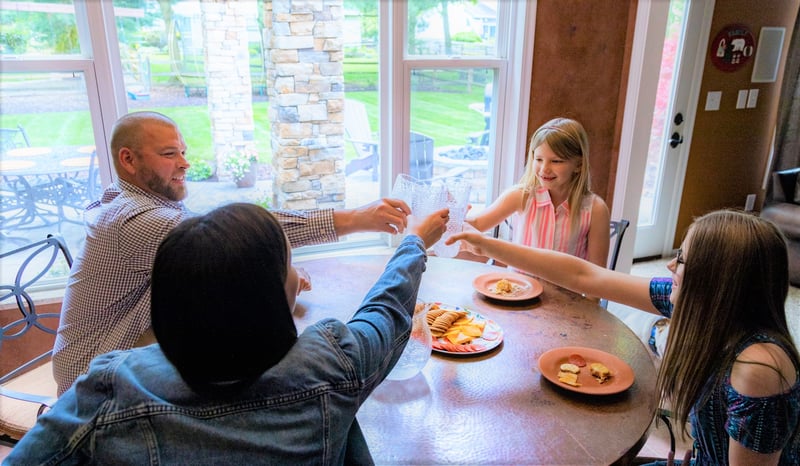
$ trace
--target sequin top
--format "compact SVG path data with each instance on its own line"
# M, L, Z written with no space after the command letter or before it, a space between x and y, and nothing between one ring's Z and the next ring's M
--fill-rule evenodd
M800 465L800 361L795 361L797 372L795 385L786 393L768 397L748 397L737 392L730 383L731 366L727 371L723 384L714 388L712 395L703 406L695 406L690 416L697 457L692 464L697 465L717 465L728 464L728 440L732 438L751 450L766 454L783 449L779 465ZM653 278L650 283L651 302L664 316L671 317L673 306L669 301L672 285L671 278ZM744 340L737 348L737 355L754 343L770 342L784 347L772 338L761 334L756 334Z
M731 367L729 367L722 384L714 388L711 396L703 406L696 405L689 416L698 451L695 465L714 464L727 464L729 437L748 448L759 453L767 454L783 449L779 465L800 465L800 361L795 361L796 373L796 380L792 388L786 393L767 397L751 397L740 394L732 386L730 380ZM763 334L756 334L741 342L737 349L737 355L750 345L758 343L773 343L784 348L779 342Z

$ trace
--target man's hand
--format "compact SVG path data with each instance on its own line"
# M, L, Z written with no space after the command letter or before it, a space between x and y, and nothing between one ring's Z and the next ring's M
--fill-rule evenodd
M419 221L414 223L410 229L409 233L418 236L423 240L426 249L432 247L441 237L445 233L449 219L449 209L445 208L439 210Z
M411 212L409 207L404 201L396 199L382 199L357 208L338 210L334 212L334 226L338 237L357 232L382 232L394 234L403 232L407 226L407 217Z

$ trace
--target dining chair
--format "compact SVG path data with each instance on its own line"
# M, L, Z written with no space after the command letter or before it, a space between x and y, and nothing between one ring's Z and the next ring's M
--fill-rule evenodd
M611 247L609 253L608 266L606 267L610 270L615 270L616 268L625 231L626 231L630 224L629 220L621 219L617 221L611 220L610 223L610 235ZM605 299L601 299L599 305L604 308L607 308L609 302Z
M52 374L51 354L60 315L60 301L34 298L33 294L57 276L67 274L72 264L72 256L63 238L57 235L48 235L46 238L0 254L5 267L16 266L16 274L4 274L0 288L0 444L13 445L35 424L38 416L54 404L57 396L57 386Z
M18 124L16 128L0 128L0 152L5 152L11 149L22 147L30 147L30 142L27 133L21 124Z
M371 129L367 113L366 106L361 102L356 100L346 99L344 113L344 124L347 140L352 143L357 155L357 158L348 162L345 168L345 175L347 176L357 171L364 170L371 170L373 182L377 180L379 163L378 142Z

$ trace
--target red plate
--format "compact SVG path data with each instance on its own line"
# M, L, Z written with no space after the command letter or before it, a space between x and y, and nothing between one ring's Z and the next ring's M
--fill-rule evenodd
M538 361L539 368L543 376L558 387L575 392L594 395L605 395L619 393L628 389L634 382L634 373L631 367L617 356L593 348L581 347L562 347L549 350L541 355ZM579 354L586 360L587 366L581 368L578 378L579 387L572 386L559 381L558 374L561 365L568 362L571 354ZM590 374L589 365L596 362L601 363L609 369L611 376L608 380L601 384Z

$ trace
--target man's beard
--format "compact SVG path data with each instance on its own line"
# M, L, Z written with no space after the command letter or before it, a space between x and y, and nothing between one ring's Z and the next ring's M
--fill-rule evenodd
M186 198L188 192L185 185L178 188L174 187L170 184L169 180L165 181L158 176L158 175L148 168L144 168L143 172L145 183L150 190L172 201L178 202Z

